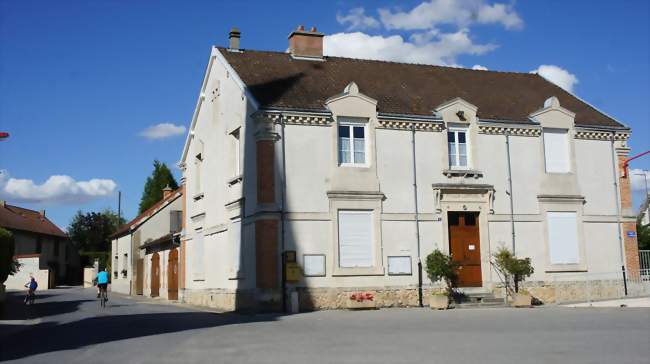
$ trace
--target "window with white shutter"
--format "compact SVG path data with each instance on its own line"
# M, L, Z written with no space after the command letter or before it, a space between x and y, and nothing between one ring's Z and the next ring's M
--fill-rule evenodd
M544 141L545 164L547 173L570 173L570 168L569 147L568 132L565 130L544 130L543 136Z
M191 245L192 249L191 254L192 258L193 280L204 280L204 239L202 230L197 230L192 241Z
M232 222L229 232L230 243L232 247L232 258L231 273L235 278L239 275L242 263L241 248L241 221Z
M575 264L579 263L579 252L577 226L577 214L574 212L548 212L547 215L549 254L551 264Z
M372 211L339 211L338 215L339 239L339 266L343 268L364 267L373 267L372 218Z

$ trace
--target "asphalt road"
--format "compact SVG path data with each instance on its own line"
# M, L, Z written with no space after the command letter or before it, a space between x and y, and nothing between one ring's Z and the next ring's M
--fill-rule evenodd
M648 364L650 360L650 308L583 308L471 309L440 311L424 309L384 309L376 311L325 311L286 316L218 314L177 305L157 304L147 300L112 296L106 309L101 310L92 289L68 288L42 292L35 306L19 306L18 297L12 298L0 323L0 360L12 363L321 363L518 363L639 363Z

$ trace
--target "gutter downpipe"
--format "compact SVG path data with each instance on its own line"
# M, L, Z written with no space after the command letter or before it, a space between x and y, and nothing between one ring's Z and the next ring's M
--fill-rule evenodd
M623 276L624 292L625 296L629 295L628 294L627 283L625 266L624 261L623 245L623 241L621 227L621 218L620 195L618 179L619 181L616 165L615 137L616 133L614 130L612 133L611 145L612 153L612 169L614 180L613 184L615 189L616 202L617 222L617 228L619 244L619 256L621 264L622 278Z
M282 176L281 195L282 201L280 213L281 221L281 267L282 271L281 275L282 307L283 312L287 312L286 271L285 241L285 214L286 192L286 174L285 133L285 126L283 114L280 112L281 135L282 157Z
M507 131L505 136L506 140L507 163L508 171L508 181L509 189L507 193L509 195L510 209L510 216L512 239L512 252L515 257L516 255L516 245L515 240L516 236L514 218L514 212L513 191L512 176L511 167L510 144L510 133L511 132ZM515 292L518 292L518 281L515 276Z
M423 307L423 292L422 285L423 287L422 266L420 248L420 239L419 220L418 197L417 181L416 158L415 131L415 126L416 125L412 124L412 148L413 176L413 185L414 197L415 217L416 237L417 245L417 254L418 276L418 303L420 307Z

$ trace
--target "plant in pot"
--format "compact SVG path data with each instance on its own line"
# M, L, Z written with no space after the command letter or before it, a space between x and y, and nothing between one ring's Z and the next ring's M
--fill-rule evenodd
M436 249L426 257L426 270L428 278L433 282L443 281L445 285L442 292L434 292L430 298L430 307L433 309L444 309L448 308L449 298L451 296L453 284L456 279L455 264L452 260L451 256L447 255Z
M518 258L507 248L501 247L493 256L494 260L493 264L499 273L503 276L506 294L512 297L512 306L519 307L527 307L531 306L532 300L532 296L525 290L519 290L519 284L534 273L530 258Z

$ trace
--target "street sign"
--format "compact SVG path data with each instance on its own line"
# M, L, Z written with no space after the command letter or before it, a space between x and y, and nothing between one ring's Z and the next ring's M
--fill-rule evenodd
M630 237L636 237L636 232L634 231L627 231L627 236Z

